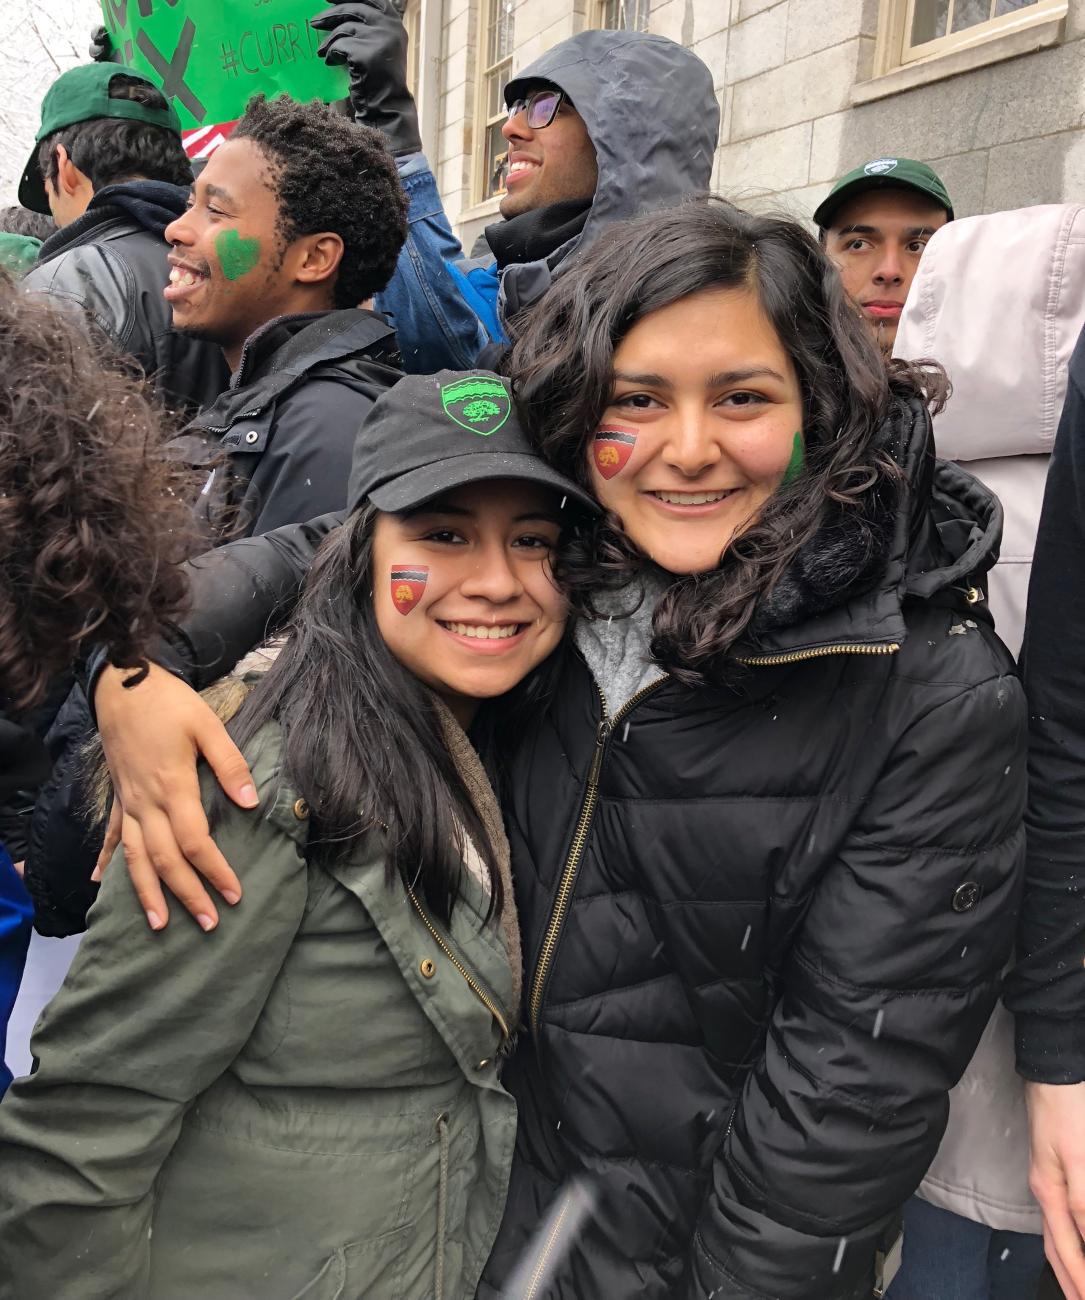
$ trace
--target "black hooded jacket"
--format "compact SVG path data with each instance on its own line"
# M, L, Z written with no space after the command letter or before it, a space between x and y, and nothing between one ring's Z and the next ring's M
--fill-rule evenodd
M628 31L588 30L556 45L522 70L505 87L506 102L513 102L531 83L547 83L565 91L582 119L595 150L598 174L595 194L583 223L576 222L570 238L533 260L502 265L498 305L502 320L508 320L538 301L575 252L586 250L609 224L672 205L709 190L721 116L710 70L701 59L683 46L664 37ZM533 212L507 222L509 226L537 219Z
M220 349L213 343L183 336L172 329L172 311L163 294L169 275L164 229L183 213L190 193L187 188L159 181L141 180L105 186L94 195L85 214L44 241L37 263L22 282L27 291L44 293L81 310L120 353L133 358L168 408L192 412L212 401L224 388L230 375Z
M698 1300L869 1300L876 1242L926 1172L947 1121L947 1093L964 1071L993 1007L1013 938L1024 848L1025 706L1012 661L982 612L982 578L997 556L1002 509L987 490L954 465L933 462L927 413L899 407L888 441L911 486L885 518L892 526L872 556L843 513L806 546L758 614L758 643L738 651L745 667L732 689L692 690L664 678L609 717L585 661L573 655L542 724L525 741L510 772L506 808L525 957L528 1031L503 1079L519 1103L520 1124L506 1216L479 1296L574 1300L587 1296Z
M366 310L349 308L274 318L246 341L237 371L218 398L198 414L170 445L178 456L208 474L197 510L214 544L230 536L256 535L345 505L356 432L376 399L402 377L401 360L394 330L382 316Z
M572 654L550 707L503 774L523 943L528 1027L502 1077L519 1103L519 1134L506 1214L480 1296L540 1300L869 1300L874 1243L923 1176L945 1127L948 1091L962 1074L990 1014L1012 943L1023 854L1026 717L1020 682L983 609L982 578L997 557L1002 515L997 499L957 466L934 462L926 411L898 405L884 439L908 478L895 503L877 498L881 542L874 554L840 516L805 548L760 613L758 638L733 689L690 690L667 678L607 718L586 662ZM194 570L196 612L176 635L171 653L204 685L252 645L293 598L317 544L338 519L332 516L221 550Z

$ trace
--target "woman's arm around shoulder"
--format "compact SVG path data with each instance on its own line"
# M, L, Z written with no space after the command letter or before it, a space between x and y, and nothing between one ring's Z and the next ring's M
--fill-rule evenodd
M294 815L295 795L278 781L278 736L265 729L247 749L262 800L252 812L227 805L217 831L246 887L243 903L226 913L214 933L205 935L193 919L181 914L167 930L152 933L120 862L107 873L86 934L65 984L43 1014L32 1041L37 1072L14 1083L0 1110L0 1294L9 1300L41 1295L56 1300L141 1297L146 1293L153 1182L177 1138L186 1109L230 1064L253 1030L301 921L307 897L304 816Z

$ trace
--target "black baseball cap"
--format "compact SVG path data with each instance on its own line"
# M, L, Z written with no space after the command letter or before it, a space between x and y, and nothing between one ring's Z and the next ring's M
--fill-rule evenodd
M350 511L369 500L381 511L397 512L415 508L443 493L466 484L496 479L516 479L548 486L582 510L599 513L600 507L583 488L551 467L533 449L517 417L508 382L490 371L442 371L430 376L407 375L377 400L359 432L348 492Z
M909 189L920 193L945 209L949 220L954 220L954 212L948 192L940 177L927 164L908 158L880 157L869 161L850 171L838 181L813 214L813 220L820 229L829 229L837 210L846 202L858 194L872 189L894 187Z
M114 78L123 75L144 82L161 93L160 88L145 75L129 67L106 62L81 65L66 72L53 82L42 101L41 124L35 138L35 144L23 173L18 192L19 202L26 208L48 215L50 211L44 187L44 181L38 162L38 144L60 128L95 119L125 119L139 121L169 130L181 136L181 123L174 108L169 103L165 109L158 109L124 98L110 98L109 90Z

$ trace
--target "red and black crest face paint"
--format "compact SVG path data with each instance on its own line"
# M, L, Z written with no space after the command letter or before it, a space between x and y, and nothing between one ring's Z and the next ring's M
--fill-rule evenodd
M395 607L401 614L407 615L422 596L428 579L428 566L419 565L410 567L404 566L396 566L391 569L390 579L392 600Z
M637 439L637 431L632 428L617 426L607 426L599 429L595 435L593 446L593 456L597 470L606 479L610 479L623 469L633 452Z

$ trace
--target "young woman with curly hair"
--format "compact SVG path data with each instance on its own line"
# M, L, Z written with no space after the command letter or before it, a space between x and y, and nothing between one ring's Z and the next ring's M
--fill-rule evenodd
M114 663L139 670L161 620L180 610L187 588L177 564L195 535L182 491L187 479L164 454L158 417L137 386L109 370L73 319L43 301L28 299L0 272L0 782L0 802L44 779L49 760L35 733L35 711L43 708L51 686L90 641L106 646ZM0 837L0 1092L10 1079L2 1065L3 1033L19 982L28 939L30 906Z
M966 473L935 461L928 408L945 386L938 372L884 365L816 242L797 225L705 200L612 229L555 283L524 324L510 363L524 420L550 463L591 490L606 512L561 555L556 571L581 617L547 710L506 765L504 802L524 944L526 1029L504 1074L521 1120L505 1218L479 1296L868 1300L878 1243L927 1168L945 1123L948 1091L963 1071L992 1008L1012 938L1023 843L1025 705L1012 665L985 612L984 575L998 552L1000 505ZM126 740L113 751L131 789L148 788L124 752L148 753L133 701L120 703ZM155 676L146 698L181 713L180 684ZM180 800L155 825L136 807L163 862L161 823L182 813ZM170 747L190 747L199 725L192 709ZM207 907L204 893L178 868L170 881ZM131 864L143 898L152 897L143 862ZM172 771L163 743L149 767ZM107 695L118 736L117 693Z

